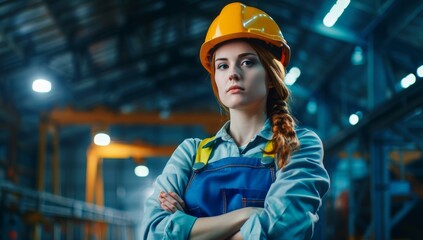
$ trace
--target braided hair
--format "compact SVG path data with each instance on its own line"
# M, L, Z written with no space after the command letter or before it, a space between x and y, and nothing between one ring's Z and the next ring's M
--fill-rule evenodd
M275 55L261 44L254 41L249 43L257 53L268 75L271 87L267 98L266 112L271 121L272 130L273 134L272 138L273 150L269 153L276 153L279 168L283 168L287 163L291 153L299 148L299 141L296 135L295 128L295 122L290 113L288 103L290 96L290 92L283 81L286 74L284 67Z

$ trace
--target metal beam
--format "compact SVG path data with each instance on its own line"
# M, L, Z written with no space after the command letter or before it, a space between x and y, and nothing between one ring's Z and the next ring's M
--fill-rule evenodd
M363 45L365 44L365 40L355 33L348 29L342 28L338 26L335 26L331 28L329 28L320 23L311 24L303 19L301 19L300 23L303 28L305 28L310 31L316 33L325 37L329 38L354 45Z
M3 41L4 41L9 48L10 49L17 55L19 59L22 59L24 56L24 51L16 42L13 38L4 31L4 24L2 27L0 24L0 42Z
M343 68L340 66L345 66L345 59L348 59L353 48L354 44L349 47L343 47L342 49L336 56L331 63L326 66L330 66L317 78L312 81L310 88L310 92L313 93L319 89L329 80L331 75L335 75L334 73L340 71L338 70ZM386 15L391 12L398 2L399 1L389 1L389 4L383 8L384 12L379 15L378 17L374 18L359 35L358 33L359 39L363 39L367 38L369 34L383 22L383 20L386 20Z
M37 183L36 186L38 191L43 191L45 186L44 187L45 181L45 168L46 156L47 136L47 124L43 121L40 122L39 131L39 142L38 146L39 146L38 156L37 175L37 180L36 178Z
M222 123L226 121L226 117L219 114L210 112L184 113L172 113L166 118L161 117L160 113L151 112L129 113L126 114L113 112L100 108L92 111L78 112L69 108L64 110L54 110L44 117L51 123L60 125L79 124L99 124L99 123L107 125L118 124L138 124L161 125L203 125L207 131L215 131L220 128Z
M59 195L61 195L60 184L60 168L59 155L60 139L58 129L57 127L53 127L52 130L52 137L53 153L52 166L53 188L53 193Z
M54 56L80 49L85 49L92 44L108 38L124 35L129 35L144 26L149 26L159 19L156 11L147 8L142 12L132 13L127 16L127 25L109 27L106 32L104 29L97 29L89 35L76 39L70 39L68 44L58 46L42 52L35 52L29 53L30 58L35 58L48 59ZM157 54L158 49L162 52L166 50L173 49L177 46L180 47L186 44L191 45L194 38L188 34L181 34L187 38L174 42L176 43L167 45L165 49L162 47L159 49L146 48L149 52ZM180 15L175 9L175 7L183 8L177 4L172 4L173 8L169 7L161 10L160 15L163 18L168 18L175 15L187 18L189 17L186 15ZM0 68L0 72L4 75L8 75L12 73L22 71L22 68L27 68L26 64L21 64L14 67ZM188 22L184 20L178 20L182 22ZM143 22L142 26L138 23ZM198 42L200 43L200 38L198 38ZM93 74L99 74L98 72ZM199 14L198 12L194 14ZM104 69L99 71L103 71Z
M119 225L124 225L132 227L136 225L136 220L132 218L130 213L110 208L87 203L85 202L59 196L45 192L41 192L31 189L5 182L0 182L0 196L11 195L15 197L7 197L5 201L1 203L9 207L18 208L19 212L23 214L30 212L38 212L44 216L53 217L63 217L71 219L99 222L104 222Z
M421 94L423 91L423 81L417 81L415 84L393 96L388 100L386 102L375 107L375 109L362 119L357 125L349 127L339 133L326 141L324 142L326 152L331 153L338 150L351 139L356 137L360 134L382 129L388 127L407 116L411 112L415 109L423 105L423 95Z
M376 28L380 28L383 22L389 20L388 14L395 13L399 15L400 15L397 10L397 6L400 4L400 0L386 0L381 6L377 6L377 14L375 18L370 22L367 24L365 28L361 31L360 36L360 37L365 38L373 32Z
M380 40L373 35L373 34L369 36L368 44L367 63L367 110L373 110L375 106L386 100L387 96L388 83L387 74L385 71L383 58L381 50L378 47L376 43ZM396 92L391 92L392 95Z
M310 33L314 33L328 38L343 42L348 43L355 45L364 45L365 41L357 34L353 32L348 29L337 26L330 28L324 26L321 21L310 22L310 19L302 17L298 18L288 18L281 16L280 22L285 25L289 25L298 27L303 30L305 30ZM268 9L268 13L275 18L280 16L279 12L287 11L285 7L274 6L277 4L275 3L268 3L260 2L260 6L264 9Z
M102 170L102 164L105 158L121 159L134 158L140 161L146 157L169 156L173 153L177 146L156 146L138 143L128 144L117 142L113 142L106 146L98 146L94 144L90 145L87 151L86 189L86 202L91 203L95 203L100 206L104 206L104 188Z
M380 26L390 30L385 39L380 45L384 47L394 39L406 26L410 24L411 21L417 18L419 14L423 12L423 1L419 0L410 0L395 8L395 16L389 16L386 18L387 20L384 24ZM402 18L395 17L397 16L402 16Z
M98 159L110 158L117 159L124 159L132 157L136 159L142 159L150 157L170 156L173 153L177 146L159 146L143 143L136 143L130 144L119 142L112 142L107 146L99 146L92 144L88 147L87 155L94 156Z
M391 221L390 223L390 227L392 228L398 223L405 217L406 217L409 212L416 206L419 201L420 200L418 196L413 196L411 199L405 202L400 210L393 216Z
M392 97L384 103L374 106L379 108L369 113L358 125L347 128L335 136L327 140L325 145L326 147L326 152L334 152L351 139L362 133L366 133L367 132L388 127L405 116L409 113L423 104L423 97L421 93L423 90L423 82L417 82L417 83L397 94ZM420 12L423 4L421 1L410 1L410 4L407 4L406 9L413 10L410 8L418 8L413 12L417 11ZM377 28L384 28L379 19ZM387 44L391 38L384 39L384 44ZM366 29L363 33L370 33L371 31ZM390 1L392 6L398 6L391 1ZM400 24L399 26L404 26L404 24ZM396 19L392 15L392 19ZM407 20L408 23L411 20Z
M138 64L145 63L147 59L153 59L158 56L152 52L146 52L146 53L136 58L129 60L125 63L119 62L110 66L98 69L83 77L77 80L82 84L71 86L69 84L71 80L69 77L62 74L55 73L55 79L67 79L58 86L62 89L71 89L70 91L64 92L64 97L69 96L74 99L79 99L78 96L83 96L85 100L87 100L87 96L92 96L88 98L88 103L93 98L97 103L100 95L92 95L93 90L102 94L112 91L113 92L113 96L121 102L127 101L134 97L139 98L144 93L151 94L151 89L141 85L142 82L148 82L153 87L161 83L159 82L168 81L176 76L167 76L163 74L156 74L164 69L175 69L176 72L186 68L184 61L180 66L171 61L168 62L164 65L148 65L145 70L136 70ZM103 88L99 91L98 89L102 82L99 78L106 76L124 67L126 69L133 69L132 73L125 72L126 75L121 77L121 79L118 84L119 88L109 82L108 86L114 88L112 89ZM167 55L183 60L193 60L192 58L180 55L181 54L174 47ZM32 102L29 99L21 101L21 105L31 106ZM144 77L155 73L157 77L153 79L149 79ZM84 106L87 101L78 101L78 107ZM139 88L140 86L144 88L141 91ZM193 72L198 71L202 69L199 68ZM136 87L130 87L135 83ZM91 93L87 95L87 91L91 91ZM99 100L104 103L104 99ZM171 85L165 84L164 86L169 86ZM49 73L53 73L50 69ZM163 89L163 85L159 87ZM188 77L186 80L190 80Z
M391 207L389 187L389 182L388 159L386 158L386 154L381 141L380 142L375 132L371 137L370 145L371 165L371 198L372 214L373 238L376 240L381 240L390 239L390 217Z
M0 14L0 22L4 22L7 19L21 12L25 8L32 8L38 5L40 5L42 4L42 0L33 0L31 1L11 1L6 3L2 3L2 8L5 8L6 6L3 4L9 5L8 7L9 7L8 11L3 12L5 13ZM10 5L14 5L13 7L10 7Z
M419 150L423 151L423 142L420 138L416 136L411 132L404 126L402 124L398 124L398 123L392 126L393 131L398 134L402 136L406 141L410 141L414 143L414 144Z
M417 48L414 46L407 43L402 39L396 39L396 41L392 42L389 43L386 47L386 52L390 54L394 60L396 56L399 60L403 60L400 58L403 57L397 53L401 53L412 59L419 60L421 61L421 56L423 56L423 49L421 48Z

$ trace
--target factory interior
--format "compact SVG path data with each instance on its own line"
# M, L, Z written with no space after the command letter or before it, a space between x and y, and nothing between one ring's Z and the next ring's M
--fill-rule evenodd
M213 94L209 74L200 64L199 51L211 22L229 1L199 0L80 0L64 1L42 0L0 0L0 239L142 239L140 228L144 210L144 202L153 192L154 183L177 146L186 138L204 138L215 135L228 118ZM330 176L330 188L323 199L312 239L378 239L423 239L423 222L419 219L423 212L423 0L309 0L246 0L241 3L259 8L270 15L278 24L291 50L291 59L286 71L285 83L291 92L290 109L298 125L316 132L324 145L324 165Z

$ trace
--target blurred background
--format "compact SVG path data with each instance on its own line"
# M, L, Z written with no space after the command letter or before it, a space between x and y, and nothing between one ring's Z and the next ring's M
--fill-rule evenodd
M226 119L213 95L208 74L200 65L198 54L209 25L229 1L199 0L86 0L61 1L45 0L0 0L0 239L139 239L139 225L143 215L143 201L151 194L155 178L159 175L176 146L186 138L212 136ZM419 218L423 215L423 0L318 0L308 1L286 0L244 1L243 2L261 9L271 15L280 27L293 52L285 82L292 92L291 109L300 126L315 130L322 139L325 149L324 163L331 176L331 188L324 199L314 239L422 239L423 223Z

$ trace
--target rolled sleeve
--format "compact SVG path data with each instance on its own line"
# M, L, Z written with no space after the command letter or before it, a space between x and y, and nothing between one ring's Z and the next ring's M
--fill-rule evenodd
M144 211L141 228L143 239L188 239L193 225L197 218L184 213L185 212L178 211L172 214L161 209L158 197L161 191L167 192L172 191L176 193L180 196L183 196L191 171L194 157L198 144L200 140L196 139L187 139L181 143L172 155L165 167L161 175L157 177L154 187L154 192L146 201L144 205Z
M192 226L193 226L197 218L186 214L180 211L176 211L175 213L170 215L170 218L166 227L166 237L163 239L189 239L190 234Z
M255 214L242 226L241 233L245 239L310 239L313 234L315 224L318 220L317 211L321 205L322 199L329 188L329 176L323 165L323 146L321 140L314 132L305 129L301 129L296 131L300 142L300 149L293 153L288 163L284 169L278 171L276 180L271 186L265 200L265 207L261 214Z

